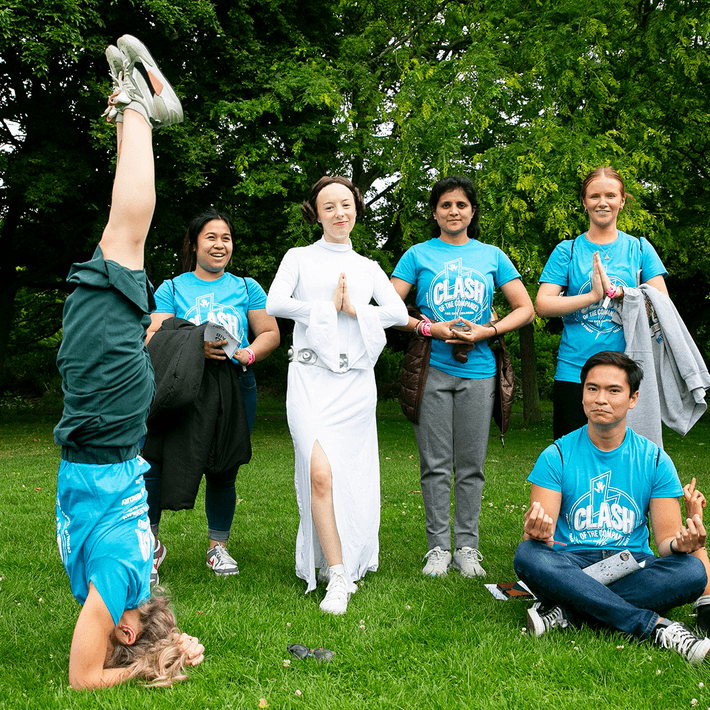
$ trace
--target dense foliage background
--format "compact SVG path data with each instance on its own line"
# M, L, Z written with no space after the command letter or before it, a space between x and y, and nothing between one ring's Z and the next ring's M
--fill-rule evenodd
M428 236L426 199L433 180L456 171L473 177L481 194L483 239L497 244L514 259L533 295L543 262L557 241L583 232L585 220L577 198L581 177L597 165L612 163L622 174L635 198L619 224L624 231L650 237L668 268L670 293L705 355L710 351L710 276L708 151L710 144L710 4L705 0L469 0L259 0L31 0L0 0L0 390L42 393L57 386L53 360L59 339L68 265L90 255L106 220L112 178L113 128L98 119L110 86L103 49L126 31L144 39L183 101L187 121L156 136L158 204L148 245L147 268L155 285L178 272L178 253L187 220L210 203L233 211L236 218L234 272L255 276L267 289L285 249L313 238L297 207L321 174L346 174L366 193L370 213L353 234L355 246L390 270L406 247ZM549 390L559 322L540 322L508 340L524 379L526 419L538 417L537 395ZM378 373L387 380L397 369L402 336L396 334ZM278 382L284 371L284 353L262 364L262 380Z

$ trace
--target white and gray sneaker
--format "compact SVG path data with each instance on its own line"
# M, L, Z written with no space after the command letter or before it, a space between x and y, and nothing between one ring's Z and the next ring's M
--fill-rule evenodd
M486 572L483 568L480 563L483 557L478 549L465 546L456 550L453 555L453 567L459 570L462 576L471 578L476 577L486 577Z
M157 545L154 549L153 560L153 564L150 577L150 586L152 587L159 584L159 574L158 570L166 556L166 547L158 540L156 540Z
M346 613L350 594L350 585L345 573L336 572L330 567L329 574L329 579L326 594L320 605L322 611L336 615L341 615Z
M653 642L665 648L672 649L682 656L693 665L698 665L702 663L710 651L710 639L695 634L684 624L680 622L672 622L667 619L663 619L657 624L653 638Z
M527 619L528 627L532 632L535 637L539 637L553 628L557 627L561 629L566 629L569 625L569 621L564 610L559 606L546 607L540 602L536 602L527 612Z
M451 564L452 556L449 550L441 550L440 546L437 546L428 551L424 558L426 563L422 571L423 574L434 577L447 575L449 565Z
M239 571L237 563L222 544L217 544L207 552L207 556L206 565L213 570L216 575L223 576L238 575Z
M135 110L142 114L153 128L164 127L182 122L183 114L181 103L170 84L158 67L145 45L133 36L124 34L117 42L123 61L123 77L120 85L121 91L111 99L121 113L127 108ZM107 51L107 57L112 68L114 64Z

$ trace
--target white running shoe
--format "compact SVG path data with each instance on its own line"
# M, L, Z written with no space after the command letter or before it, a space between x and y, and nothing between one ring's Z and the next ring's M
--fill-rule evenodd
M471 547L463 547L454 551L453 558L453 567L459 570L462 576L467 577L486 577L486 572L483 568L480 563L483 557L479 550Z
M331 568L329 572L329 580L326 595L320 605L322 611L336 615L341 615L346 613L350 594L350 585L345 574L336 572Z
M206 565L213 570L216 575L223 576L238 575L239 571L237 563L222 544L217 544L207 552L207 556Z
M134 109L143 115L153 128L169 126L183 121L183 113L181 104L171 85L162 73L144 44L131 35L125 35L116 42L123 58L123 79L120 93L112 99L122 112L127 108Z
M448 572L448 568L452 560L452 556L449 550L441 550L440 545L428 551L424 558L427 561L422 571L424 575L428 575L433 577L440 576L446 576Z

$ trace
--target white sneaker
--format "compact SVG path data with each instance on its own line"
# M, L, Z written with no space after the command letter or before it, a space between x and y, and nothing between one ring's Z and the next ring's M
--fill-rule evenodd
M569 621L563 608L559 606L544 607L541 602L537 602L527 610L527 622L528 628L535 637L540 637L548 631L556 627L562 629L566 629L569 625Z
M154 550L153 561L153 565L150 577L150 586L152 587L159 584L159 575L158 570L166 556L166 547L158 540L156 540L157 546Z
M486 577L486 572L480 564L483 557L479 550L471 547L463 547L454 551L453 558L453 567L459 570L462 576L467 577Z
M441 550L440 545L428 551L424 558L427 561L422 571L424 575L428 575L433 577L438 576L443 576L447 575L449 565L451 564L452 556L449 550Z
M349 589L350 585L345 574L336 572L330 568L329 577L330 580L328 584L326 595L320 605L321 610L327 613L338 615L345 614L350 596Z
M162 73L145 45L131 35L125 35L116 42L122 55L124 71L120 94L113 99L121 113L127 107L140 112L153 128L169 126L183 121L183 113L181 104L171 85Z
M207 552L207 556L206 565L214 571L217 576L227 576L240 574L237 563L231 556L224 545L217 544Z
M672 649L694 665L702 664L710 651L710 639L696 635L686 626L680 622L675 622L665 619L657 624L653 638L654 642L662 647Z

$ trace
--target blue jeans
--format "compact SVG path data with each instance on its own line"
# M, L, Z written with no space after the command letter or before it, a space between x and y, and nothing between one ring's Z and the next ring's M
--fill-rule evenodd
M235 475L228 480L219 479L206 474L205 501L205 508L208 525L208 535L211 540L225 543L229 540L236 504ZM153 461L148 461L152 468L144 475L145 486L148 494L148 515L153 533L157 539L161 514L160 500L162 481L162 465ZM249 369L240 376L240 388L247 416L250 435L255 420L257 397L256 383L254 373Z
M663 558L642 554L633 555L638 562L645 560L645 566L606 587L589 576L581 569L616 553L616 551L590 550L571 552L559 552L538 541L528 540L518 546L514 560L514 570L545 606L558 605L564 608L574 623L593 620L642 640L651 634L659 618L667 610L694 601L703 593L707 580L703 562L691 555L670 555Z

